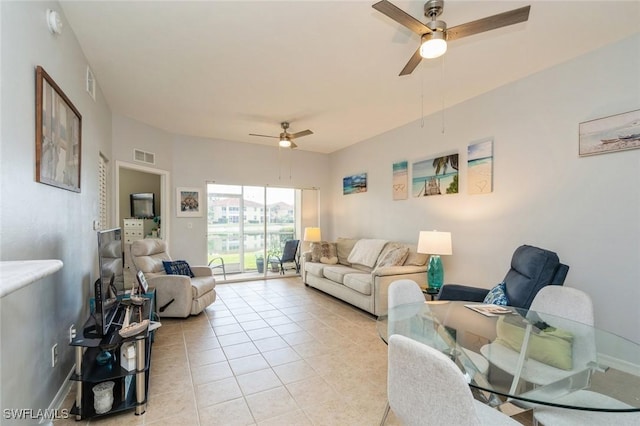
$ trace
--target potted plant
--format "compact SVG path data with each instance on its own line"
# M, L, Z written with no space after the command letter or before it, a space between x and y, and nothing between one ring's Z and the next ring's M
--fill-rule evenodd
M280 249L275 247L271 247L267 252L267 258L271 266L271 271L274 272L279 272L280 264L279 260L281 255Z
M258 273L264 273L264 258L262 253L256 253L256 264Z

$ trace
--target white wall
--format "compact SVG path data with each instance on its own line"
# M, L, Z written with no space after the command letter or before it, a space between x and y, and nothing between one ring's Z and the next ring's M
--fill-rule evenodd
M511 255L520 244L532 244L555 251L571 268L565 284L586 291L595 300L597 325L640 342L640 207L640 149L581 158L578 154L578 123L640 108L640 36L636 36L503 87L445 110L445 135L441 134L441 114L426 117L424 129L418 121L337 152L331 155L331 187L332 225L329 236L367 236L416 242L420 230L452 231L454 255L444 257L446 273L445 281L490 287L501 281L508 268ZM460 153L460 194L392 201L392 163L401 160L415 161L446 154L454 150ZM468 195L466 183L467 144L488 137L494 138L494 192L488 195ZM368 192L342 196L342 177L368 171Z
M0 2L1 36L1 118L0 197L0 260L59 259L65 262L62 270L46 280L21 290L0 301L2 331L1 360L1 408L47 408L62 385L73 364L73 350L68 345L68 328L73 322L80 327L88 316L87 302L97 270L97 240L91 222L98 217L98 189L97 168L100 151L109 159L111 152L111 113L99 89L96 103L85 91L85 75L87 63L72 31L67 25L62 35L53 37L46 26L46 9L51 8L63 12L56 2ZM35 68L40 64L62 89L82 115L81 193L76 193L35 182ZM54 369L50 365L50 348L55 342L59 348L59 363Z
M226 184L306 188L318 187L322 193L327 186L329 159L327 155L307 152L300 150L278 152L278 147L208 139L179 135L173 135L122 116L114 115L113 136L113 151L116 159L131 162L133 147L148 150L156 154L156 167L170 171L172 178L169 189L171 222L170 227L170 252L173 257L184 259L193 264L207 264L206 242L207 224L205 215L199 218L176 218L176 187L198 187L205 195L207 182ZM328 220L328 204L321 213L321 223Z

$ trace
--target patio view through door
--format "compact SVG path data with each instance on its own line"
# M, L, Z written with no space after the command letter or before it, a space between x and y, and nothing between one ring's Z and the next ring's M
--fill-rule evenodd
M208 227L207 240L208 260L218 257L223 257L228 281L252 278L262 278L272 276L279 276L279 263L268 264L267 260L280 255L286 241L292 239L301 239L302 189L215 184L207 183L207 217ZM214 269L217 280L222 280L222 269ZM295 268L285 270L287 275L296 274Z

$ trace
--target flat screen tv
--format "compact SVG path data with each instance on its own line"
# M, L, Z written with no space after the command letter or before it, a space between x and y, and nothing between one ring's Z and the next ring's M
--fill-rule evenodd
M131 217L139 219L152 219L156 216L155 211L155 193L135 193L130 195Z
M96 307L95 311L96 333L102 336L107 335L117 310L119 302L117 298L118 291L124 289L123 256L122 234L120 228L98 231L99 278L96 282L95 289L95 299Z

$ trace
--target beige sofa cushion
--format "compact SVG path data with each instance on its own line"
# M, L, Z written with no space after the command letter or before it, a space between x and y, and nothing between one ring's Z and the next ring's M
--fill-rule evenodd
M305 262L304 267L305 271L310 274L320 277L323 277L323 270L325 266L325 265L321 263Z
M345 238L339 237L336 242L338 262L343 265L350 266L348 258L352 250L358 239L349 238Z
M344 284L345 286L365 295L372 295L372 274L356 273L344 275Z
M380 255L376 264L376 268L388 266L398 266L403 265L409 253L409 248L401 244L395 243L388 243L383 250Z
M348 258L348 261L353 264L357 264L366 266L372 268L374 267L380 254L387 242L386 240L378 239L360 239L355 244Z
M191 278L191 285L192 289L193 299L197 299L214 289L215 285L215 279L211 276L204 276L202 277L197 277Z
M417 247L414 245L407 245L409 248L409 253L407 258L404 263L404 265L421 266L426 265L429 258L428 254L417 253Z
M328 279L337 283L343 284L344 276L348 274L357 273L358 271L352 268L341 265L337 265L335 266L324 266L323 273L324 277Z

